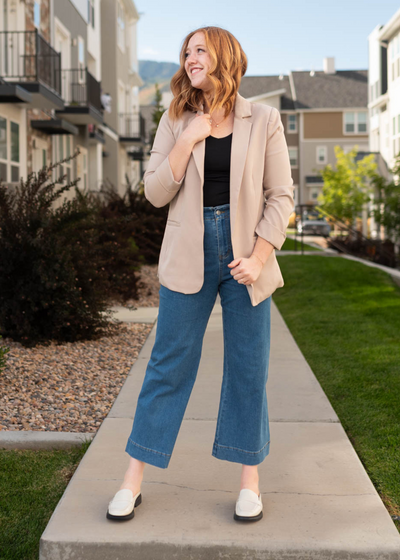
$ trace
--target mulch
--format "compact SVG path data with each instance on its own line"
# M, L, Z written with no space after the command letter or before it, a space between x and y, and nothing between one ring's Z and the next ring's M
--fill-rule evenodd
M109 411L152 328L154 324L118 322L114 320L112 334L90 341L58 344L52 342L48 345L38 345L33 348L25 348L20 343L7 338L2 338L0 342L11 349L6 355L7 365L0 375L0 430L22 430L84 432L96 432ZM140 268L139 299L125 302L125 307L158 307L158 298L159 283L157 275L157 265L147 265ZM110 306L121 303L110 302Z

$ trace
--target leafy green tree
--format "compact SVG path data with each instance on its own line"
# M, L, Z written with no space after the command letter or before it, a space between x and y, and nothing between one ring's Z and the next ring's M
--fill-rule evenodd
M375 176L377 165L372 154L365 157L361 160L355 161L358 145L346 154L340 146L335 146L336 164L336 169L332 168L331 164L326 165L321 173L324 183L322 190L318 198L318 202L321 208L328 213L336 217L351 226L355 219L363 209L363 205L371 199L370 195L373 191L372 181Z

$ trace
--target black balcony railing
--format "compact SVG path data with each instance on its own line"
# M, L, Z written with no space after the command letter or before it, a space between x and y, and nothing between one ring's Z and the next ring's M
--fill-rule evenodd
M62 97L66 106L71 106L75 105L80 106L86 106L91 105L99 111L102 111L101 96L101 88L100 84L90 73L86 68L80 68L78 69L66 69L61 71Z
M60 95L61 92L61 78L60 74L61 62L61 54L56 52L44 38L39 34L37 30L32 31L0 31L0 75L8 81L27 82L40 82L51 88Z
M140 141L144 141L145 135L145 118L138 112L133 113L119 113L119 126L118 131L121 139L128 139Z

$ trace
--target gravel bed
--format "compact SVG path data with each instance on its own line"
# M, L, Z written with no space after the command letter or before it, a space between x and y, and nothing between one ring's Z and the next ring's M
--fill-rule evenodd
M51 342L49 346L39 345L33 348L26 348L9 338L1 338L1 343L10 348L10 352L6 354L7 364L0 376L0 430L22 430L88 432L96 432L112 406L153 325L148 323L128 323L114 321L113 334L93 340L59 344ZM157 307L159 300L159 283L157 275L157 265L146 265L141 268L138 300L128 300L124 305L128 307ZM110 305L122 305L117 302L110 302Z

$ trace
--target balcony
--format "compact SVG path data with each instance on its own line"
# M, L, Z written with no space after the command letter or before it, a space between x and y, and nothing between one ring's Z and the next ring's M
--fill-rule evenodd
M103 130L101 129L97 126L93 124L89 124L88 127L89 142L88 140L89 145L105 144L105 139Z
M63 107L63 101L61 97L61 83L60 79L61 57L35 29L34 31L0 31L0 76L4 79L0 86L0 103L24 103L27 108L58 109ZM28 92L30 96L23 96L21 88Z
M101 101L101 87L99 83L86 68L60 70L60 76L62 97L64 101L64 108L56 111L57 116L65 118L70 122L76 125L103 124L103 111Z
M118 123L119 141L126 146L142 146L145 142L145 118L138 112L130 113L120 113L118 116Z

